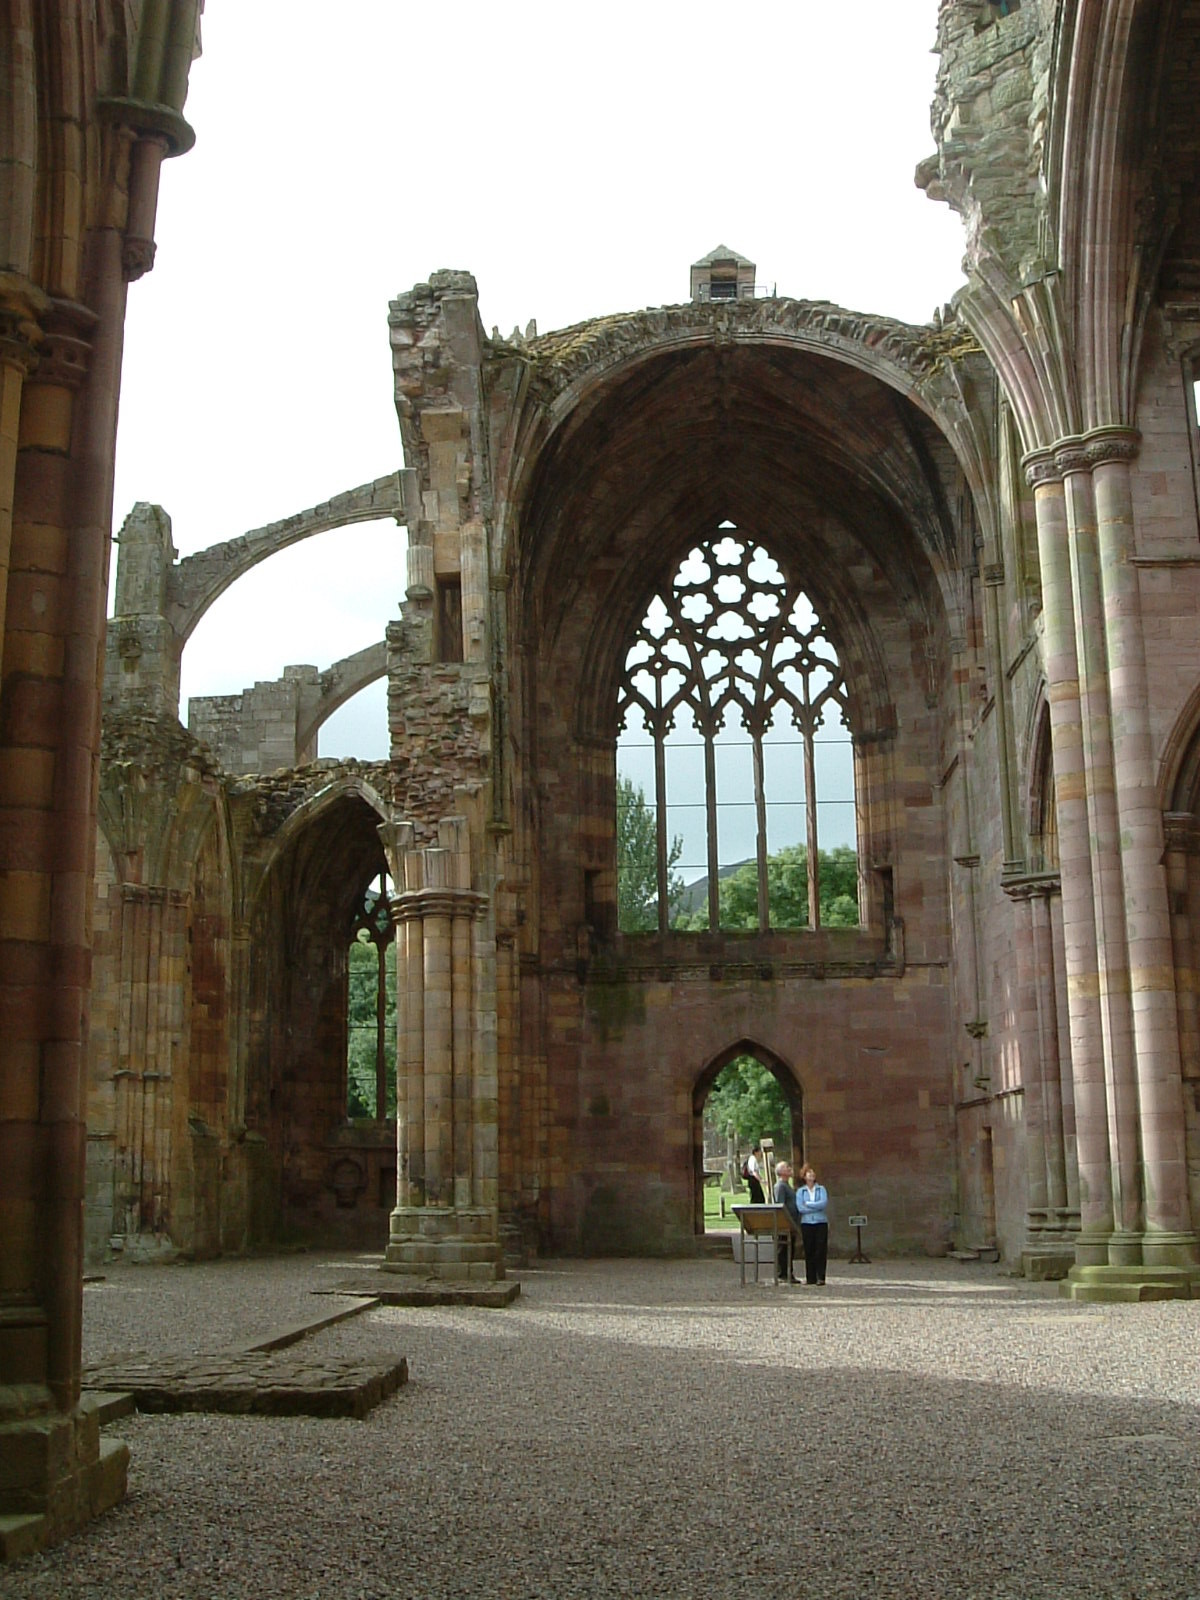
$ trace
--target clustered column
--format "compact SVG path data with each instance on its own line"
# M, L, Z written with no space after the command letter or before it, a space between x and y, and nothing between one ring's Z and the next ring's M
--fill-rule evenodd
M1130 463L1138 451L1134 433L1108 427L1028 457L1025 466L1034 489L1044 601L1047 686L1055 767L1082 1226L1071 1276L1073 1293L1133 1292L1140 1278L1155 1274L1184 1294L1198 1257L1187 1192L1181 1080L1162 825L1154 781L1139 593L1134 554Z
M418 847L412 823L384 824L380 830L394 881L402 886L390 902L397 933L398 989L401 996L397 1096L398 1191L384 1267L389 1270L443 1279L492 1280L505 1276L498 1232L498 1118L494 954L488 896L473 890L469 830L465 818L453 817L439 824L437 845Z
M1104 1043L1102 1034L1081 711L1064 486L1052 459L1030 463L1029 472L1034 491L1043 600L1045 664L1058 819L1064 948L1067 978L1067 1000L1076 1122L1081 1228L1076 1244L1076 1263L1106 1266L1113 1221Z
M1053 905L1059 900L1059 880L1054 872L1006 881L1005 891L1020 908L1016 931L1016 954L1024 1092L1024 1122L1028 1183L1027 1237L1021 1260L1026 1276L1037 1279L1062 1277L1074 1262L1079 1223L1077 1182L1068 1150L1067 1102L1062 1081L1059 1045L1059 992L1062 973L1060 952L1056 948Z

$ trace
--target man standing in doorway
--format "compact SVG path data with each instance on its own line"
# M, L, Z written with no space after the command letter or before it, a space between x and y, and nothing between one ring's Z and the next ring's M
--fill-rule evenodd
M778 1246L778 1276L781 1281L798 1282L793 1268L795 1237L801 1221L795 1193L791 1185L792 1169L788 1163L781 1161L776 1165L776 1181L773 1197L775 1203L784 1207L787 1211L790 1227L788 1234L780 1238Z

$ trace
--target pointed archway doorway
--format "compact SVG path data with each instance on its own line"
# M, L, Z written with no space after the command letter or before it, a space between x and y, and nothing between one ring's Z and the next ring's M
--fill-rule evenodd
M728 1194L728 1180L738 1182L741 1160L759 1138L772 1138L776 1157L797 1166L804 1156L803 1092L791 1064L757 1041L745 1037L724 1047L704 1067L694 1083L692 1103L693 1207L694 1231L698 1236L706 1233L706 1187L711 1184L715 1193ZM712 1228L729 1227L727 1204L719 1221L711 1220ZM718 1182L714 1176L724 1168Z

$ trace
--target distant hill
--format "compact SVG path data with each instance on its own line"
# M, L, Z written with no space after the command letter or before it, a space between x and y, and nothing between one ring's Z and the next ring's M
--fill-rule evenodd
M706 874L684 887L678 903L680 912L692 913L707 906L708 888L709 878ZM722 867L718 873L718 881L728 878L738 871L742 867L753 863L756 858L745 858L744 860Z

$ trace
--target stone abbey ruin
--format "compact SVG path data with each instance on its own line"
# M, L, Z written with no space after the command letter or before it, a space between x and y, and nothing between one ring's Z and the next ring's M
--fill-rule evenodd
M290 1239L378 1248L394 1272L488 1281L538 1254L688 1253L703 1230L702 1106L721 1068L747 1051L776 1073L792 1111L794 1150L827 1174L842 1212L867 1211L881 1253L981 1246L1084 1299L1190 1296L1200 1278L1200 620L1200 196L1199 0L929 0L940 60L930 155L916 181L964 220L966 285L934 324L918 327L755 289L753 264L722 246L695 264L688 302L505 339L484 331L470 274L443 270L392 301L388 321L401 449L392 475L180 561L164 510L139 504L120 528L116 614L104 625L124 296L151 263L159 167L193 138L182 113L197 21L195 0L16 1L0 20L3 65L0 482L3 830L0 834L0 1433L17 1467L0 1475L0 1517L39 1516L53 1538L121 1494L125 1472L79 1406L81 1273L105 1252L218 1254ZM180 654L204 610L251 567L301 538L384 515L408 529L405 597L385 638L352 658L179 711ZM360 1115L347 1115L352 944L396 974L395 1037L372 1033ZM387 678L388 760L319 760L319 726L359 687ZM655 840L639 924L623 914L617 800L635 771ZM849 912L824 925L817 830L828 825L858 863ZM807 913L783 914L768 864L785 835L807 870ZM748 861L749 919L727 925L719 879ZM680 848L699 884L685 924L675 913Z

